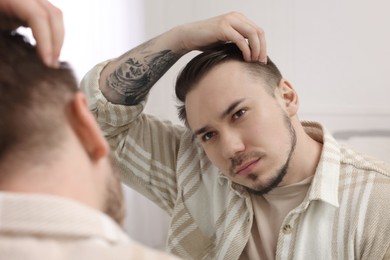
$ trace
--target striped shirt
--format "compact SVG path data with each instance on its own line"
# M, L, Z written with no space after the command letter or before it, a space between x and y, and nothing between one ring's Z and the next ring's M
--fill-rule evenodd
M76 201L56 196L40 194L0 192L0 260L39 260L43 259L58 260L65 260L69 259L76 260L86 259L103 260L131 259L138 260L178 260L177 258L145 247L130 239L122 229L111 218L97 210L86 206Z
M93 68L83 79L81 86L89 101L89 105L109 143L124 183L151 199L171 216L167 245L169 251L186 259L239 259L248 241L253 221L253 208L249 194L244 188L230 181L209 161L202 149L192 138L192 133L183 126L178 126L143 113L146 100L135 106L115 105L107 101L98 88L99 75L106 63L102 63ZM390 165L375 160L338 144L326 129L314 122L303 122L304 130L314 139L324 144L322 155L307 195L302 203L286 215L280 230L275 255L275 259L382 259L389 255L390 233L390 205L387 201L390 196Z

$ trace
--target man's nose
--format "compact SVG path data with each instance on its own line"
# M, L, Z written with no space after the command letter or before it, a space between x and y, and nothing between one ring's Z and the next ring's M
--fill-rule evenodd
M231 132L229 133L224 133L222 138L221 139L221 147L222 153L225 159L230 159L234 157L239 153L245 150L245 145L239 133Z

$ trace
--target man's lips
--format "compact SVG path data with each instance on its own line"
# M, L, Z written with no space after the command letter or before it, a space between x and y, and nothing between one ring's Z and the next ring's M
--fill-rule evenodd
M236 175L245 176L252 172L261 158L255 158L257 159L253 159L245 161L239 166L237 168L235 171L235 173Z

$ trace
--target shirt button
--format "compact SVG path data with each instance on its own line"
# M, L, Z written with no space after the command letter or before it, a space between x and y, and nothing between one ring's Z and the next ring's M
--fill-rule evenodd
M283 226L283 233L286 234L290 234L292 232L292 228L290 224L285 224L287 225Z

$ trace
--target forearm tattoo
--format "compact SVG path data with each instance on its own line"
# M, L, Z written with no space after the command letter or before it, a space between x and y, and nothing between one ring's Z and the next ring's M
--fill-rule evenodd
M166 50L145 56L143 60L139 60L134 57L130 58L112 73L107 77L106 86L111 89L116 91L123 98L121 103L125 105L134 105L145 99L146 96L152 87L158 80L181 56L169 50Z

